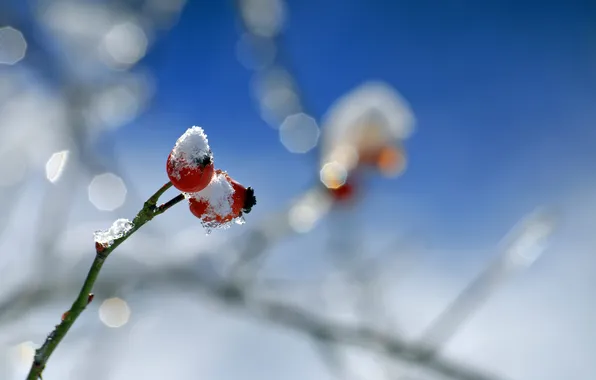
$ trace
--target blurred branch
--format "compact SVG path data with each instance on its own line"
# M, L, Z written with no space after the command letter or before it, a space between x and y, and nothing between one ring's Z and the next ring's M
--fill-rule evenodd
M315 313L301 307L274 299L260 298L257 289L242 286L237 277L214 275L205 274L205 268L212 268L213 260L202 254L195 265L181 264L140 271L134 274L128 271L124 278L112 278L108 281L98 281L96 288L98 292L110 292L133 281L135 290L162 289L173 288L178 292L197 292L234 307L260 319L266 320L299 332L322 344L337 344L360 347L373 351L390 359L413 364L454 379L471 380L492 380L496 378L465 366L455 364L439 357L425 345L408 343L385 330L363 324L356 325L343 323ZM47 287L39 289L35 292L16 296L13 300L25 299L41 301L36 307L43 307L44 302L48 303L57 302L56 297L63 297L58 290L69 288L66 284L55 284L56 288ZM520 234L508 246L506 257L510 260L523 253L515 248L528 236L528 231L535 234L530 225L525 225ZM258 246L246 245L247 249L263 252L272 240L263 240ZM5 303L0 309L14 311ZM211 257L221 257L219 249ZM240 256L251 253L245 250L240 252ZM253 232L261 229L255 227Z
M423 348L410 344L384 331L363 325L359 326L344 324L316 314L301 307L288 304L284 301L260 299L237 285L234 280L222 278L215 280L197 274L197 268L186 265L130 274L123 281L135 281L138 289L150 291L152 287L162 290L172 288L179 292L189 292L208 296L260 319L266 320L301 333L316 341L327 344L329 343L360 347L376 352L394 360L398 360L424 366L435 372L454 379L469 380L495 380L498 379L462 365L458 365L437 357L429 357ZM122 286L123 282L116 285L113 281L98 283L97 292L105 292L107 287L112 288ZM45 302L56 302L51 297Z
M550 210L538 209L527 216L508 233L501 243L501 251L495 261L489 265L486 269L467 286L431 325L423 335L421 342L427 346L428 355L435 355L442 345L451 338L469 316L487 300L492 292L515 272L525 269L539 256L546 247L546 241L554 231L556 219Z
M367 326L352 326L324 318L299 307L290 305L277 301L261 301L255 303L251 311L256 314L262 316L266 319L286 327L300 331L315 339L327 342L365 348L391 358L423 366L441 375L460 380L496 380L497 378L462 365L458 365L437 357L429 358L425 351L419 347L405 342L398 338Z

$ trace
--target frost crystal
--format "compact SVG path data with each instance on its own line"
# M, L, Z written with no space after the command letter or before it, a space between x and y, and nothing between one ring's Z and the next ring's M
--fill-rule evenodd
M94 238L95 242L99 243L106 247L112 245L115 240L120 238L130 231L133 227L132 222L127 219L117 219L108 230L102 230L94 232Z
M177 141L171 153L171 156L176 166L182 165L185 167L198 167L206 161L208 162L212 161L212 153L208 143L207 136L202 128L197 126L193 126L186 131ZM178 176L180 175L174 172L174 175Z

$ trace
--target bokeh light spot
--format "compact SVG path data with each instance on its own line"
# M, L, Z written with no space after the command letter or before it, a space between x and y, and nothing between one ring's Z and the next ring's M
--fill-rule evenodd
M30 341L26 341L14 346L13 351L13 356L15 361L18 366L30 366L33 361L36 347L35 343Z
M94 177L89 186L88 191L88 196L91 203L98 209L104 211L112 211L122 206L125 200L127 192L127 189L122 179L113 173L104 173Z
M324 165L320 171L320 181L328 188L332 189L336 189L340 187L346 183L348 173L344 166L336 162L329 162Z
M137 115L140 109L140 103L138 97L130 89L125 86L115 86L97 95L93 102L94 110L101 121L111 128L115 128L123 125L133 120Z
M293 230L299 233L305 233L313 229L316 224L327 212L332 205L326 195L316 190L312 190L306 194L291 207L288 214L288 224Z
M54 183L59 180L62 174L69 157L69 151L67 150L54 153L47 162L45 166L46 177L50 182Z
M285 4L280 0L241 0L241 12L247 27L253 34L265 37L272 37L279 33L281 30L285 21Z
M272 67L254 76L252 83L253 91L259 103L262 118L274 128L278 128L281 123L289 116L301 112L302 108L292 77L286 70L279 67Z
M129 321L131 313L130 309L126 301L120 298L114 297L115 298L106 299L101 305L99 309L99 317L102 323L109 327L114 328L118 328L123 326Z
M148 39L142 28L134 22L129 21L120 24L114 25L104 37L102 46L105 52L102 57L107 65L114 68L126 68L136 63L145 56L148 45Z
M311 117L303 113L288 116L284 121L280 127L279 133L281 142L285 146L287 150L293 153L305 153L311 150L317 145L320 133L319 128L314 118Z
M299 204L291 208L288 216L290 225L293 230L299 233L306 233L312 229L317 219L317 211L312 205L304 204L306 205Z
M27 43L22 33L16 29L9 27L0 27L0 64L13 65L22 60L25 56L27 48Z
M380 150L377 160L377 164L378 168L383 175L387 177L394 177L404 172L406 167L406 163L407 163L405 154L403 150L395 147L389 146L391 147L385 147Z

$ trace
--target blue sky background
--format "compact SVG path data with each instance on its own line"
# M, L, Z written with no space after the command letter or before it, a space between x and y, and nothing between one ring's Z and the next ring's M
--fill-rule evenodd
M522 379L594 378L596 304L593 300L596 195L593 165L596 161L596 3L585 1L472 1L288 0L288 21L283 38L284 52L312 114L319 120L337 98L369 79L382 80L394 86L409 101L418 120L416 133L406 143L410 167L400 179L372 178L366 197L355 213L365 245L373 251L403 234L423 242L423 250L415 246L411 258L394 246L382 253L393 257L382 263L385 277L382 292L397 325L410 335L422 330L491 258L496 244L519 219L540 204L553 204L563 209L563 233L543 259L523 275L509 282L464 325L444 354ZM190 0L177 26L159 37L137 69L153 72L157 87L151 107L130 125L106 133L96 152L102 161L110 158L101 149L115 141L116 156L129 192L124 206L112 212L98 210L89 202L86 187L79 188L68 238L59 237L57 254L66 256L65 264L89 259L91 230L107 227L117 217L132 217L142 202L129 194L145 197L166 180L165 160L176 139L192 124L205 127L218 164L243 183L255 187L260 201L245 226L204 236L200 226L182 205L159 217L124 244L105 267L105 278L176 259L175 254L197 254L221 242L235 242L232 238L313 185L318 172L315 156L289 154L280 142L277 133L261 119L250 89L252 73L238 62L235 50L240 34L232 1ZM114 331L96 322L99 300L90 305L79 326L96 336L65 344L46 377L64 378L75 363L89 374L88 360L77 363L76 355L89 356L98 367L106 366L82 346L106 336L115 340L99 347L121 358L110 379L185 377L189 370L208 378L304 379L328 380L325 369L306 340L292 339L277 330L245 320L190 295L150 293L146 305L133 304L132 323ZM276 246L267 267L280 277L325 271L326 228L289 239ZM12 221L2 249L21 253L10 257L29 271L25 250L39 254L31 234L31 214L43 209L43 190L53 185L58 193L67 183L48 184L42 170L22 195L22 209ZM43 306L43 318L20 321L22 336L39 344L64 308L57 304ZM131 344L127 329L140 327L144 327ZM6 270L4 279L20 275L19 270ZM171 309L184 310L172 324ZM362 355L346 364L360 367ZM337 216L326 221L324 228L338 221ZM9 325L2 334L20 331ZM153 232L182 232L163 236ZM49 274L62 278L60 270Z
M483 1L435 2L431 1L305 0L288 2L289 17L283 38L285 53L312 114L319 119L337 97L366 80L375 78L392 84L410 102L418 120L417 131L407 144L410 160L409 170L400 180L375 180L366 208L383 220L392 220L383 207L401 201L417 212L430 215L423 230L429 240L441 244L466 237L466 245L497 240L513 221L539 203L556 201L563 191L582 182L596 160L594 120L596 109L596 7L589 2ZM289 154L279 142L278 135L260 117L250 92L251 73L236 60L235 48L240 33L231 1L190 1L175 29L161 37L141 64L155 71L158 89L152 108L133 124L118 131L123 152L135 144L145 155L163 157L183 130L194 123L206 127L220 166L232 169L250 158L250 173L237 173L246 182L260 175L274 194L284 197L298 193L314 179L315 158ZM277 201L261 198L261 208Z

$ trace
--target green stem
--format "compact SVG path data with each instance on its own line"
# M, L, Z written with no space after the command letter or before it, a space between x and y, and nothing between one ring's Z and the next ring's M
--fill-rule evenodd
M131 236L131 235L156 216L161 214L184 199L184 195L181 194L158 207L156 205L159 199L172 185L169 181L145 202L143 207L138 213L133 220L133 227L124 235L113 242L113 244L103 249L97 250L95 258L77 298L74 302L71 307L64 315L63 319L48 336L42 346L36 350L33 363L26 380L35 380L42 379L42 373L50 357L74 323L89 303L89 296L98 277L100 271L106 259L117 247Z

